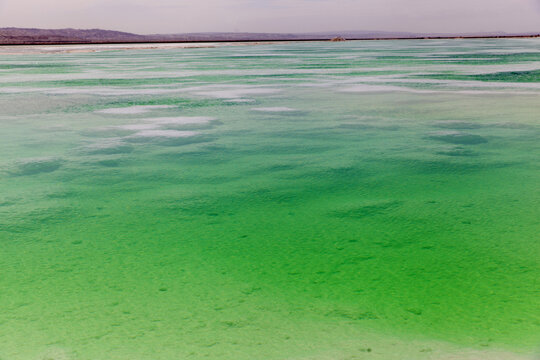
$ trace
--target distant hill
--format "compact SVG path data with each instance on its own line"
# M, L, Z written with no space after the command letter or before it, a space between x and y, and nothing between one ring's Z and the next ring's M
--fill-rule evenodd
M145 36L123 32L97 29L84 30L72 29L53 29L9 28L0 28L0 44L38 44L61 43L95 43L118 42L134 42L145 41Z
M173 42L197 42L232 41L264 41L327 40L340 37L347 39L378 39L407 38L441 38L464 37L495 37L540 36L535 34L479 33L454 35L444 34L426 34L403 32L359 31L326 32L306 33L254 33L224 32L202 33L167 34L142 35L116 31L96 29L85 30L73 29L43 29L21 28L0 28L0 45L61 44L88 44L113 43Z

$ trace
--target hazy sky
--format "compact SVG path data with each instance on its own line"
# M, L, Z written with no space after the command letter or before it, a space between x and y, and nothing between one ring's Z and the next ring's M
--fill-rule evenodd
M83 28L101 28L143 33L163 33L221 31L298 32L341 30L377 30L425 32L462 32L477 31L540 32L540 0L0 0L0 27Z

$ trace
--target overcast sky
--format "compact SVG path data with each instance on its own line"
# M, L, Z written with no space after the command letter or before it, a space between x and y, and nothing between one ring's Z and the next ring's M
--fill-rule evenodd
M138 33L168 33L222 31L279 32L299 32L345 30L374 30L428 32L469 32L492 31L521 32L540 32L540 0L0 0L0 27L79 28L99 28L120 30Z

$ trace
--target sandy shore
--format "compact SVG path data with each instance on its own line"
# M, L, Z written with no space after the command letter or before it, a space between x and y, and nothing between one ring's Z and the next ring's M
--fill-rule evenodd
M366 332L362 334L355 334L355 341L347 340L332 349L317 353L288 358L290 360L407 360L540 360L540 353L533 354L525 352L521 353L515 352L495 346L491 347L470 348L447 342L432 340L426 338L418 339L408 339L377 333Z
M367 337L358 341L345 343L341 347L323 352L319 352L284 358L284 360L404 360L539 360L540 356L519 354L502 350L490 350L464 349L442 342L407 342L389 338L369 340L370 346L364 344L368 342ZM31 359L70 360L75 360L86 357L84 355L59 346L51 346L37 353L37 357L29 355Z
M13 55L59 53L87 53L109 51L132 50L180 49L211 48L230 46L249 46L265 44L273 44L274 42L218 42L214 43L173 43L121 44L100 44L78 45L35 45L13 46L4 46L0 47L0 55Z

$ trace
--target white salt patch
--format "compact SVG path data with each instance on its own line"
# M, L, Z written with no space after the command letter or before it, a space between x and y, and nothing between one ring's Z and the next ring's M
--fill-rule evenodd
M156 76L156 72L141 71L133 72L120 72L116 66L122 67L118 65L108 67L106 71L112 71L110 74L102 71L87 71L77 74L25 74L9 75L10 69L0 70L7 74L0 79L0 83L11 83L15 82L20 83L26 82L53 81L85 80L92 79L108 79L123 80L153 78ZM190 77L206 75L234 75L238 76L247 75L261 76L272 75L309 74L332 74L347 73L351 71L367 71L388 70L391 68L358 68L341 69L278 69L267 70L263 69L221 70L213 70L195 71L191 70L173 71L160 71L159 76L165 78ZM162 58L152 58L157 64ZM158 87L177 86L162 84ZM200 87L197 89L208 88L208 86ZM14 63L21 64L18 62L12 62ZM426 69L423 66L422 70ZM394 68L394 70L401 70Z
M45 92L49 89L44 88L26 87L4 87L0 88L0 93L15 94L21 93L38 92Z
M99 142L86 146L85 148L90 150L105 149L106 149L115 147L126 144L119 138L108 138L110 139L105 139Z
M262 107L260 108L252 108L251 110L255 111L264 112L277 112L275 113L284 112L296 112L299 110L286 107Z
M257 88L245 88L241 87L239 88L234 88L221 90L196 92L196 95L206 96L215 98L224 99L234 99L241 98L247 95L261 95L274 94L280 92L280 89L266 88L261 87Z
M390 92L404 92L425 93L433 93L437 91L425 90L421 90L404 87L398 86L381 85L377 85L357 84L358 85L350 86L340 90L340 92L361 93L367 93Z
M443 130L445 131L440 131L430 132L429 135L432 136L454 136L465 135L465 133L459 131L449 130Z
M150 121L155 124L164 125L183 125L202 124L206 124L210 122L217 120L212 117L162 117L160 118L153 118L145 119L145 121Z
M181 138L190 137L194 136L199 135L199 132L189 131L165 130L143 130L145 131L140 131L131 136L132 137L146 138L144 137L152 138Z
M237 99L232 99L226 100L223 102L230 103L252 103L256 101L253 99L247 99L239 98Z
M128 153L132 151L131 145L127 144L120 139L122 138L112 138L108 139L105 139L96 143L85 146L82 150L87 153L94 154L115 154Z
M77 94L86 94L106 96L138 95L155 95L175 93L181 92L181 89L169 89L143 88L121 88L101 87L76 88L34 88L26 87L22 88L8 87L4 87L0 88L0 93L12 94L19 93L29 93L38 92L46 94L64 95Z
M136 131L147 130L158 129L159 127L158 125L152 124L129 124L131 125L126 125L116 126L116 128L125 130Z
M141 105L139 106L135 106L119 108L114 108L99 110L95 113L110 114L136 114L145 113L153 110L160 109L164 109L176 107L169 105L147 105L145 106Z
M98 88L94 89L90 88L68 89L53 91L49 93L58 94L92 94L106 96L114 96L137 95L154 95L175 93L182 92L182 90L174 88L170 89L150 87L143 87L139 88L122 88L118 89L114 88Z

